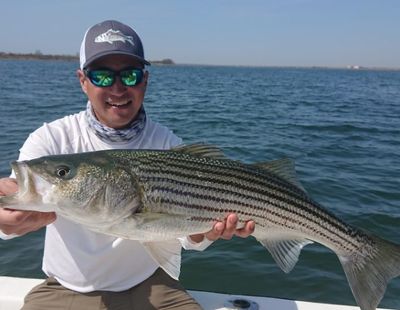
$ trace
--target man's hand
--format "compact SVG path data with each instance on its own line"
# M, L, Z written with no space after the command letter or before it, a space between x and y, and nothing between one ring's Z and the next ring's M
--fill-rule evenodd
M214 241L218 239L224 239L229 240L235 235L240 237L245 238L249 236L254 232L255 228L255 222L251 220L246 222L245 226L241 228L237 228L238 219L237 214L231 213L222 221L215 222L213 228L209 231L204 234L198 234L189 236L191 240L198 243L202 241L206 238L211 241Z
M3 196L10 195L18 191L18 186L16 180L11 178L1 178L0 181L0 196Z
M30 232L35 231L49 224L54 221L56 217L55 213L51 212L22 211L7 209L0 208L0 231L7 235L12 234L22 235ZM17 183L15 179L7 178L2 178L0 181L0 196L9 195L15 193L18 189Z

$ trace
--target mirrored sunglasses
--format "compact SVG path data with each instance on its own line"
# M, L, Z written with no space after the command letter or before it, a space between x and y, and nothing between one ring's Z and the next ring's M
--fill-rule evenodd
M143 80L144 74L143 69L133 68L127 68L119 71L115 71L110 69L93 69L95 70L85 69L83 70L86 76L88 77L92 84L98 87L107 87L112 86L115 82L117 76L119 76L121 81L123 85L130 87L134 86L138 84Z

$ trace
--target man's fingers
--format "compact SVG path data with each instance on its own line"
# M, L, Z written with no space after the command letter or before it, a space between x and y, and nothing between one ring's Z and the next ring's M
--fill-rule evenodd
M205 236L208 240L213 241L214 241L220 238L223 232L225 227L225 223L223 222L216 222L211 230L205 234Z
M14 234L21 235L25 234L29 232L35 231L51 223L57 218L54 212L50 212L42 213L44 212L25 211L7 210L3 210L9 212L7 215L2 217L3 219L2 224L0 227L1 231L6 234Z
M33 228L34 226L38 227L36 229L40 228L49 224L56 220L56 214L53 212L32 212L30 216L26 219L25 223L28 225L31 224Z
M225 222L226 223L225 228L222 233L221 238L226 239L228 240L232 238L235 233L237 229L238 218L236 214L229 214Z
M237 215L232 213L227 216L223 221L219 221L214 224L213 229L203 235L209 240L214 241L218 239L222 239L229 240L235 235L240 237L245 238L249 236L254 232L255 228L255 222L252 220L247 221L242 228L237 228L239 220Z
M240 237L245 238L249 236L254 232L255 228L255 222L253 221L248 221L243 228L238 229L235 234L236 235Z
M1 209L0 207L0 216L2 219L2 224L11 226L15 226L19 225L25 221L30 216L32 212L26 211L21 211L9 209Z
M18 190L18 186L16 180L11 178L1 178L0 181L0 196L2 196L9 195L14 193Z

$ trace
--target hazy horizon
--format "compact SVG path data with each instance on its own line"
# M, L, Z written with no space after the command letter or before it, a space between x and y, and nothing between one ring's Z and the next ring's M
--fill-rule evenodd
M101 0L89 0L84 2L73 0L67 2L46 0L38 1L21 0L17 1L5 0L0 5L2 16L0 23L3 30L0 34L1 46L0 51L8 53L34 53L39 51L45 54L68 55L77 55L82 38L87 28L96 23L108 19L117 19L132 26L139 34L143 41L146 59L159 60L169 58L178 64L305 67L341 67L354 66L384 68L400 68L400 42L397 37L400 26L400 1L356 0L351 1L337 0L283 0L279 1L259 0L250 0L246 2L237 0L204 0L200 2L180 0L171 0L167 2L161 0L137 1L127 0L112 2Z

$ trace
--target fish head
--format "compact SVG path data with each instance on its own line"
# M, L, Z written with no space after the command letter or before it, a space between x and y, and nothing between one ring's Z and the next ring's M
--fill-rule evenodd
M102 224L112 223L133 213L139 206L139 199L136 185L136 180L125 163L121 162L120 158L111 156L106 152L93 152L76 154L47 156L27 161L17 161L12 163L12 168L14 169L19 187L18 200L27 203L35 201L38 205L39 211L54 211L76 222L88 225L92 223L97 225Z

